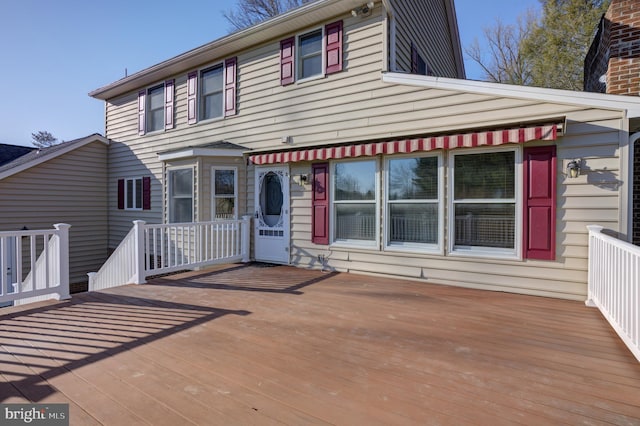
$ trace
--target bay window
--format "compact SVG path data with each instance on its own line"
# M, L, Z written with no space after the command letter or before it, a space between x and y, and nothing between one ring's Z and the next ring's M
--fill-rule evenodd
M237 219L236 209L237 203L237 174L235 168L220 168L216 167L212 169L212 219Z
M168 170L169 194L168 193L169 203L169 223L174 223L193 222L194 218L193 212L194 190L194 172L192 168L185 168L181 169L176 169Z

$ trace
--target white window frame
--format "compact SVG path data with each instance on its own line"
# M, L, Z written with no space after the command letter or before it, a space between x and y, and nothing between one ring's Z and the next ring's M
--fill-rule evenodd
M198 101L197 110L197 122L210 122L224 119L225 115L225 97L226 75L226 69L224 61L208 65L198 70L197 79L197 103ZM218 67L222 70L222 82L221 95L222 102L221 115L204 119L204 114L205 110L204 105L203 83L202 76L203 73Z
M191 166L186 167L171 167L166 169L167 177L167 219L168 223L189 223L187 222L172 222L173 212L173 208L172 199L176 197L172 196L173 191L172 184L171 173L182 170L191 170L192 174L191 194L190 197L192 201L192 216L190 222L194 222L196 213L195 208L195 167ZM178 198L189 198L184 196Z
M324 78L326 74L326 60L325 56L326 46L325 28L322 26L300 33L295 36L295 58L296 82L301 83L317 79ZM302 72L301 65L302 56L301 53L300 38L312 33L316 32L320 30L321 38L321 50L320 54L321 60L321 66L320 73L306 78L302 78L301 73Z
M131 178L124 178L124 192L125 210L138 211L143 210L143 202L144 204L143 195L144 192L143 187L143 181L142 177L135 177ZM140 207L135 206L137 198L136 181L140 181ZM128 196L129 194L128 186L129 182L132 182L132 186L133 192L132 196L133 206L130 206L128 202L129 198Z
M216 198L231 198L228 194L218 196L215 192L215 171L234 171L234 192L233 196L234 200L234 215L233 219L238 219L238 168L234 167L212 166L211 171L211 220L220 220L215 218L216 212Z
M519 145L488 148L467 148L449 151L448 172L448 198L447 202L448 216L448 254L455 256L498 258L522 260L522 234L523 230L522 215L523 208L522 189L523 176L522 165L522 147ZM477 204L488 203L497 203L496 199L490 199L454 200L455 176L454 164L456 155L468 155L486 153L513 151L515 164L514 171L514 199L502 201L508 202L510 201L515 203L514 234L514 249L469 246L455 247L455 202L472 202Z
M367 157L365 158L340 160L330 162L330 197L330 245L335 246L369 248L379 249L380 245L380 160L376 157ZM375 197L373 201L367 200L361 200L335 201L335 178L336 174L335 169L337 164L346 163L366 162L374 162L375 166ZM376 229L374 241L366 240L335 240L335 227L337 222L336 205L349 203L362 204L370 204L374 202L375 218L375 227Z
M165 130L165 125L166 94L165 92L166 88L164 83L160 83L147 88L145 98L145 133L147 134L160 132ZM157 89L162 89L162 100L160 109L162 110L162 123L160 128L152 130L150 125L151 121L152 114L151 103L151 91Z
M445 200L444 199L444 164L442 152L429 152L431 153L387 156L384 157L384 222L381 224L384 231L384 247L385 251L397 251L427 253L443 255L444 251ZM389 163L394 160L412 158L425 158L428 157L436 157L438 161L437 163L438 173L438 197L436 201L414 200L416 201L406 200L393 201L389 199L390 167ZM438 239L436 244L401 242L390 242L391 227L389 222L390 214L390 205L397 202L400 203L411 203L420 204L429 203L438 205Z

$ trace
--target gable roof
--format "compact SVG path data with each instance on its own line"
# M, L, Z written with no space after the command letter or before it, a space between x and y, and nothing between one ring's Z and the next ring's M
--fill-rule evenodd
M324 21L349 13L352 9L362 6L367 0L317 0L306 3L299 7L247 28L230 34L140 71L129 76L90 92L89 96L99 99L106 100L124 94L163 80L174 75L190 71L209 61L234 55L243 50L263 44L268 41L291 34ZM456 37L452 38L454 49L457 49L456 56L461 62L462 58L459 38L457 34L457 24L453 0L444 0L447 10L447 16L451 30L456 32ZM382 2L387 9L391 0L385 0ZM376 7L381 7L381 3L376 1ZM463 67L462 61L458 67Z
M16 145L4 144L0 144L0 166L2 166L36 149L37 148L32 147Z
M0 180L35 166L46 161L53 159L93 142L97 141L109 145L109 140L100 134L94 133L94 134L81 138L44 148L34 149L30 152L17 158L10 162L0 166Z
M391 73L383 73L382 78L383 82L396 84L409 85L427 88L461 91L475 93L514 98L521 98L548 102L583 106L624 111L629 119L640 118L640 97L596 93L544 88L538 87L513 85L480 81L448 78L423 76L411 74Z

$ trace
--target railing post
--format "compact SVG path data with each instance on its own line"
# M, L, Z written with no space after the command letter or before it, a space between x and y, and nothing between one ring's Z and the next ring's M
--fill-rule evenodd
M88 274L87 272L88 280L88 291L95 291L94 287L97 274L97 272L89 272Z
M595 284L594 270L596 259L595 252L592 241L592 234L600 234L604 227L597 225L588 225L587 228L589 232L588 235L588 282L587 280L588 288L588 296L585 305L589 307L597 307L593 299L593 287Z
M144 230L145 221L141 220L137 220L133 221L134 227L134 256L135 254L134 264L135 272L133 278L133 284L146 284L145 257Z
M58 231L57 235L58 245L57 249L59 258L59 263L58 267L59 273L59 299L62 300L70 299L69 278L69 229L72 225L61 223L57 224L54 224L54 228Z
M250 233L251 228L250 224L251 224L251 215L246 215L242 217L241 231L242 251L242 262L246 263L250 262L250 239L251 231Z

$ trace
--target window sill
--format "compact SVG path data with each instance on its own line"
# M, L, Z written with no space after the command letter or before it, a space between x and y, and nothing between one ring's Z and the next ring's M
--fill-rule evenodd
M448 252L448 256L455 257L473 258L486 259L509 260L518 261L522 261L522 258L516 253L512 251L490 250L483 250L479 249L475 250L469 249L460 249L458 248Z
M384 247L384 251L389 252L397 252L417 254L419 255L421 254L436 255L443 256L444 252L440 246L432 245L409 244L405 245L396 244L392 244Z
M341 248L364 249L374 250L379 251L378 248L377 243L375 242L360 240L361 241L355 240L350 241L342 240L340 241L335 241L330 244L330 247Z
M323 73L320 73L320 74L309 77L302 79L296 80L296 84L302 84L308 82L317 80L325 78L327 76Z

